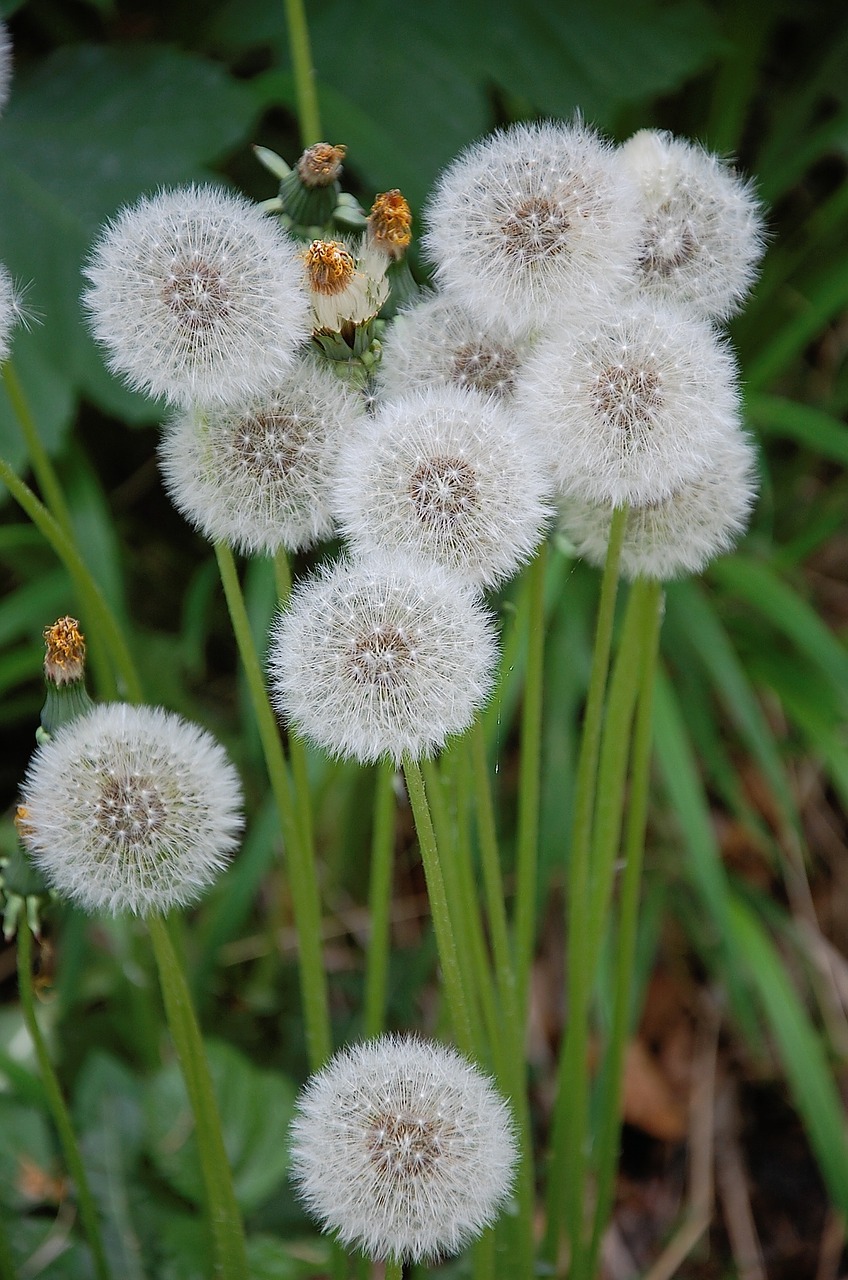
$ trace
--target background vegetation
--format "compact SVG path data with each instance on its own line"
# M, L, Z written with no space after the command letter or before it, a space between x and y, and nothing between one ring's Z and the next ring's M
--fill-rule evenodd
M697 1251L678 1275L759 1275L745 1264L731 1177L743 1173L768 1277L837 1276L848 1197L848 1162L841 1103L848 1049L848 826L848 655L844 642L848 611L848 362L848 22L835 2L658 0L432 0L420 5L313 0L307 5L326 137L348 145L347 180L368 204L374 192L400 186L418 214L437 173L467 142L504 121L583 114L617 139L643 126L664 127L736 156L767 202L770 243L760 283L732 332L743 369L749 422L762 447L762 497L746 541L702 580L669 589L656 713L656 776L639 947L640 1030L628 1069L628 1117L616 1225L634 1263L645 1270L680 1217L712 1218L712 1260ZM249 788L249 832L235 869L195 915L185 945L213 1056L257 1278L312 1275L325 1253L285 1187L285 1129L294 1089L306 1071L285 889L277 868L275 819L211 553L170 508L158 482L151 406L109 378L80 318L80 264L101 222L142 191L218 175L260 200L275 193L249 146L261 142L293 161L299 150L282 3L259 0L149 2L32 0L5 5L17 54L12 96L0 125L0 258L24 284L33 325L17 334L12 357L45 444L56 462L85 558L129 636L148 697L205 724L227 743ZM197 1174L190 1149L173 1138L182 1098L174 1064L163 1066L150 962L131 926L91 923L67 909L51 917L41 958L51 1038L97 1186L108 1193L108 1235L117 1275L182 1280L198 1275ZM562 1022L556 961L567 789L588 659L597 578L559 549L549 566L539 959L530 1049L541 1137L548 1117L543 1085ZM0 1211L14 1221L13 1250L30 1275L87 1276L37 1072L19 1048L21 1020L12 983L0 1016ZM41 628L78 605L68 576L22 513L7 499L0 514L0 641L2 849L13 846L12 809L41 705ZM312 757L337 1041L360 1033L370 776ZM433 948L410 822L400 814L390 1025L431 1025ZM503 783L501 823L510 858L513 736L524 662L519 649L490 715L491 741ZM244 572L255 635L264 638L275 601L272 567L256 560ZM26 473L26 449L9 399L0 392L0 452ZM723 1103L706 1141L689 1131L685 1106L705 1086ZM718 1207L683 1167L689 1155L716 1154ZM0 973L11 981L13 949Z

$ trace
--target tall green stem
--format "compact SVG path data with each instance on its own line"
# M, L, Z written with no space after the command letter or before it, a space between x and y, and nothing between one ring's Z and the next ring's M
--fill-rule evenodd
M180 1062L195 1123L195 1135L213 1241L214 1273L216 1280L242 1280L248 1275L246 1248L241 1214L236 1200L231 1171L223 1140L219 1113L202 1038L191 1001L187 981L167 924L163 918L155 915L147 919L159 974L166 1016L171 1034Z
M296 104L302 144L305 148L321 140L321 125L307 20L303 0L285 0L285 6L289 43L294 75Z
M544 649L544 591L547 560L547 543L543 543L528 572L529 592L526 617L527 637L527 663L522 710L516 858L516 888L514 922L515 979L518 1007L522 1021L527 1004L529 979L534 947L537 881Z
M621 1123L620 1108L623 1058L632 1010L632 989L649 793L652 732L652 707L662 609L662 591L658 582L640 584L645 594L640 685L630 771L630 799L625 842L625 862L618 919L615 988L610 1036L604 1067L598 1142L596 1208L587 1271L588 1276L595 1275L602 1236L611 1211Z
M567 945L568 1026L558 1065L546 1207L547 1219L541 1257L550 1267L556 1263L563 1209L573 1261L582 1239L586 1155L582 1138L586 1131L589 1093L588 1058L588 1020L593 975L585 962L588 942L588 915L586 910L589 882L589 859L599 751L617 591L619 561L627 519L627 509L621 508L613 512L606 562L601 585L595 640L575 788L573 824L568 872Z
M389 1259L386 1263L384 1272L385 1280L403 1280L403 1262L399 1259Z
M364 1028L366 1037L370 1038L379 1034L384 1029L390 946L390 914L395 823L394 765L384 760L378 767L375 787L369 898L370 925L366 967Z
M6 484L13 497L30 518L68 571L79 595L81 603L88 616L85 630L96 630L110 654L115 667L123 678L125 697L136 703L142 700L141 684L132 658L118 624L93 577L75 547L60 525L27 485L17 475L5 459L0 458L0 481ZM98 678L106 696L117 697L118 690L110 669L98 669Z
M465 1054L472 1054L474 1045L467 1001L450 916L439 854L422 774L417 762L405 755L403 765L407 789L418 835L445 990L458 1045Z
M308 851L310 859L314 862L314 834L310 787L306 751L304 743L298 734L292 729L288 735L289 754L294 784L295 801L304 847ZM292 577L288 556L284 548L280 548L274 556L274 566L278 600L281 607L285 608L290 598L292 586Z
M255 646L232 552L222 544L215 544L221 578L255 716L271 785L279 813L286 850L300 957L299 970L310 1068L317 1070L331 1053L331 1032L326 977L323 962L321 938L321 903L314 859L303 838L303 831L276 721L269 702L263 675Z
M71 517L55 469L43 444L34 418L21 383L11 361L6 361L2 367L3 384L22 432L31 464L46 505L68 537L73 538Z
M45 1094L58 1133L68 1170L74 1183L82 1222L92 1255L93 1264L97 1280L109 1280L110 1274L102 1241L99 1219L68 1110L37 1019L32 986L32 952L30 931L26 918L21 918L17 932L19 993L24 1020L35 1050Z

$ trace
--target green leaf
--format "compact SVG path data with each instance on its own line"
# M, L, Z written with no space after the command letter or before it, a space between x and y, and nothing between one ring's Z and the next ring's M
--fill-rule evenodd
M79 270L101 223L123 204L156 187L207 179L206 164L242 142L255 113L251 94L220 67L200 57L164 47L136 46L120 49L73 45L59 49L18 79L0 131L0 258L19 282L30 284L26 302L42 322L27 335L18 335L16 351L26 392L43 420L44 439L55 445L67 423L68 395L83 390L107 410L132 421L149 420L157 414L149 402L124 390L107 372L82 322L79 298L82 282ZM9 425L0 418L0 431L9 434Z
M745 961L774 1039L793 1094L833 1202L843 1213L848 1212L848 1145L846 1141L843 1106L825 1057L820 1039L810 1021L787 975L782 959L753 911L737 897L730 904L730 916L737 953Z
M288 1130L296 1092L292 1083L279 1073L258 1070L234 1048L219 1041L206 1044L215 1095L221 1116L225 1146L233 1171L236 1195L242 1209L247 1212L262 1204L283 1181L288 1167ZM148 1136L151 1155L162 1176L183 1196L200 1206L204 1199L203 1185L192 1132L193 1123L181 1073L175 1062L158 1074L149 1086L147 1097Z
M746 404L747 416L767 435L792 439L822 455L848 467L848 427L822 410L781 397L761 395L752 397Z

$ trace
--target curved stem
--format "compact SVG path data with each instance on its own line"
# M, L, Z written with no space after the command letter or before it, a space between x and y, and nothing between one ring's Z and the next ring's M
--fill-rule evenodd
M589 856L604 703L611 646L620 557L627 517L626 508L614 510L601 589L592 663L577 771L570 859L568 869L567 950L568 1026L558 1066L548 1187L546 1231L542 1249L543 1261L552 1266L556 1261L563 1210L571 1248L572 1267L582 1243L586 1164L585 1142L589 1096L588 1023L592 978L586 963L589 918L585 909L589 884Z
M55 469L40 436L22 385L11 361L7 360L2 367L2 376L5 389L22 432L31 464L46 505L69 539L73 539L72 520Z
M450 916L441 865L423 778L417 762L405 755L403 762L404 773L418 836L446 995L459 1048L468 1055L473 1055L474 1045L468 1007Z
M269 702L264 678L255 646L232 552L221 543L215 547L223 587L257 725L272 789L278 809L285 844L299 947L299 970L310 1067L316 1071L330 1055L332 1043L326 977L323 962L321 936L321 903L314 859L303 838L303 830L276 721Z
M5 459L0 458L0 481L6 484L14 498L39 530L69 573L79 594L81 603L88 614L89 624L83 630L96 629L111 655L115 668L123 678L126 697L133 702L139 702L143 697L139 678L134 663L119 626L94 579L75 547L56 520L26 484L17 475ZM118 691L110 672L100 672L105 688L106 696L117 696Z
M150 916L147 921L158 969L167 1021L178 1056L195 1122L195 1136L207 1203L208 1216L212 1235L216 1279L221 1280L241 1280L248 1274L246 1248L241 1214L236 1200L231 1171L224 1144L219 1113L202 1038L192 1004L185 975L166 921L161 916Z
M68 1170L74 1183L82 1222L91 1251L97 1280L109 1280L110 1274L102 1241L99 1219L68 1110L66 1105L38 1023L32 987L32 953L30 929L26 919L21 918L17 932L19 993L24 1020L35 1050L46 1098L58 1133Z
M594 1222L586 1275L593 1276L596 1270L602 1235L610 1216L621 1126L620 1105L624 1051L632 1013L631 1000L649 792L651 754L653 697L662 611L662 589L658 583L644 584L646 606L643 617L642 657L639 694L630 771L630 801L625 842L625 867L621 886L612 1020L604 1073L604 1086L601 1099L597 1165L598 1179Z
M366 965L364 1031L367 1038L377 1036L384 1029L390 946L390 917L395 824L394 764L384 761L378 767L375 787L369 899L370 930Z
M297 112L302 144L307 147L321 140L321 126L315 79L315 72L312 58L308 28L303 0L285 0L285 8L290 50L293 66Z

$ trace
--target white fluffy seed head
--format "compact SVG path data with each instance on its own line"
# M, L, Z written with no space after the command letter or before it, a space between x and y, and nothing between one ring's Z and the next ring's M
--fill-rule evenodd
M26 323L22 307L21 297L16 289L11 276L5 267L0 263L0 363L6 360L10 352L13 333L16 325L22 321Z
M388 756L399 762L406 753L415 760L440 750L448 736L465 730L490 691L498 651L489 615L464 580L436 565L378 555L363 561L341 560L297 587L272 632L269 660L270 683L276 710L302 733L330 753L369 763Z
M160 444L160 463L166 486L175 506L207 539L224 542L243 554L301 550L332 534L334 525L330 505L330 483L340 442L357 428L365 414L364 403L329 370L312 358L306 358L274 389L239 406L207 409L196 407L180 412L169 425Z
M551 466L561 494L607 505L643 505L663 500L702 473L729 434L739 429L737 372L732 353L707 323L677 309L643 300L608 311L605 317L578 329L561 328L540 340L526 364L515 398L516 407L537 424L549 444Z
M485 139L462 152L441 177L429 206L424 244L435 263L437 280L483 321L497 320L519 335L540 324L566 306L579 305L581 297L606 294L623 285L634 263L637 230L636 191L613 148L578 119L573 123L518 124Z
M713 559L731 549L746 528L757 492L756 457L752 444L742 432L730 433L703 472L661 501L629 509L621 555L621 571L629 580L639 576L663 581L702 572ZM563 504L561 527L578 554L600 568L606 559L612 508L608 505L570 499Z
M532 553L540 539L550 510L546 500L551 485L536 437L495 399L464 388L443 386L385 403L366 427L349 438L340 454L334 501L340 525L356 550L366 555L378 550L409 552L457 570L481 585L491 586L511 576Z
M518 1157L512 1114L489 1078L452 1048L417 1038L386 1036L340 1051L325 1068L310 1079L299 1097L291 1131L293 1180L308 1210L345 1245L355 1245L371 1258L417 1260L455 1254L493 1222L510 1193Z
M194 901L223 871L237 845L242 825L239 777L220 745L205 731L175 715L158 708L106 703L64 726L34 754L25 778L21 799L26 810L26 845L35 862L55 891L90 912L152 914Z
M637 271L638 286L653 297L690 306L706 317L725 319L739 309L752 284L765 245L761 208L751 183L741 178L734 170L700 146L659 130L640 130L620 150L621 161L639 190L641 218Z
M4 109L9 97L13 66L12 51L12 42L5 22L0 22L0 112Z
M436 295L418 303L396 317L384 340L378 374L378 385L381 395L388 399L440 384L470 389L508 401L514 387L517 375L530 348L530 335L517 336L496 323L483 324L458 303L452 295Z
M245 198L215 188L193 186L156 193L119 212L95 244L85 272L91 284L83 296L94 337L107 349L109 366L134 388L180 405L233 403L272 387L290 369L297 346L309 337L308 306L297 249L279 226Z

